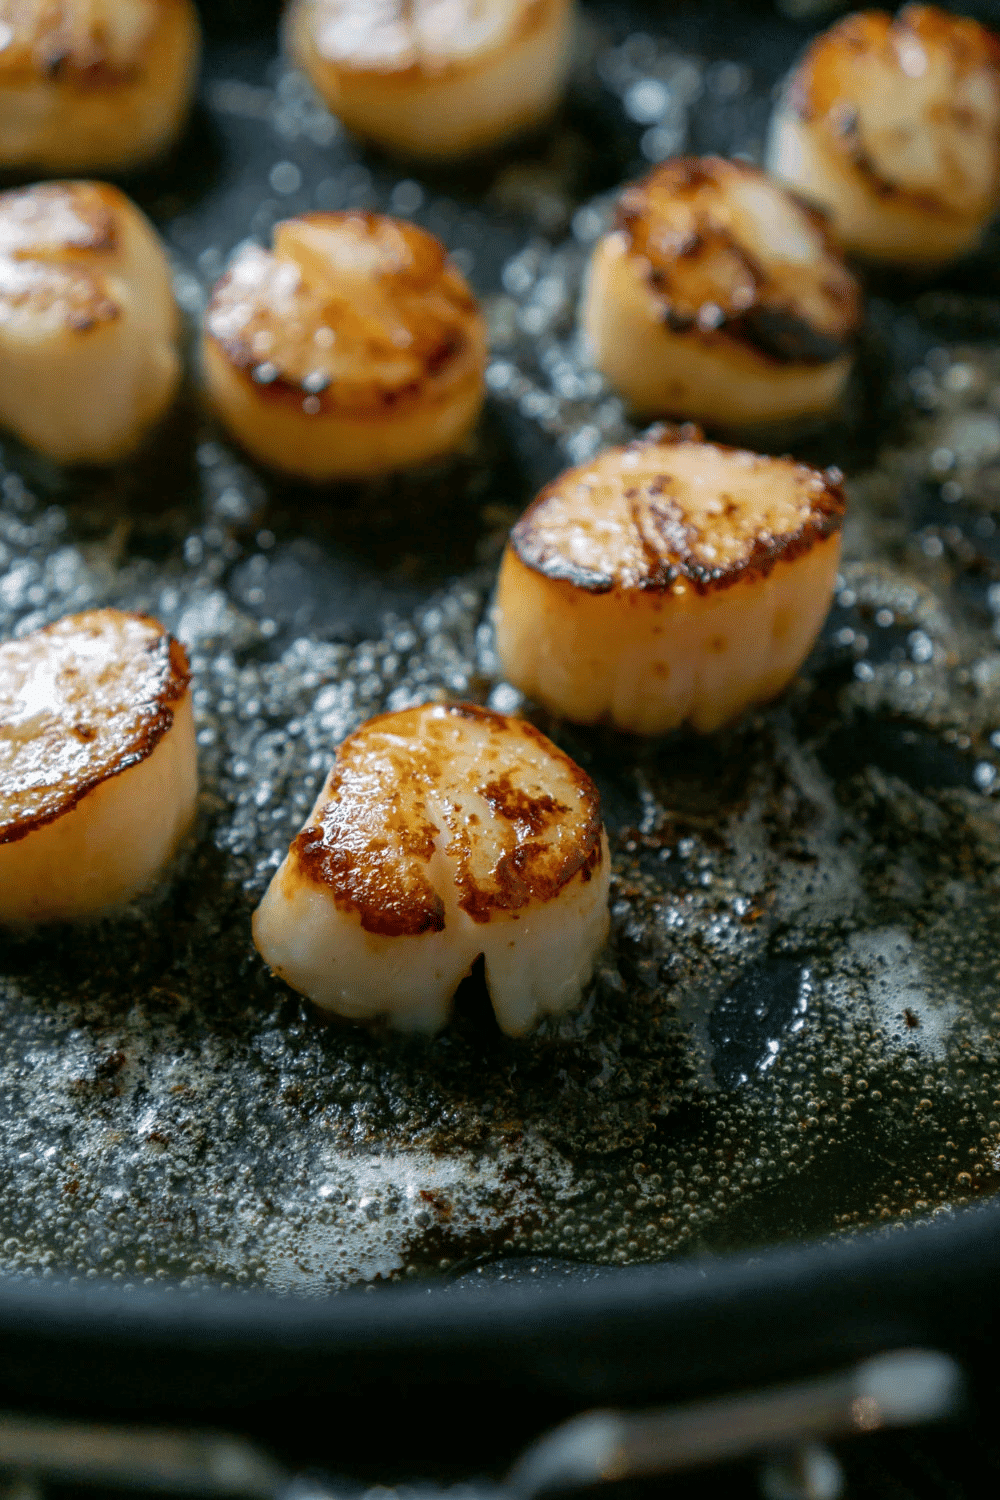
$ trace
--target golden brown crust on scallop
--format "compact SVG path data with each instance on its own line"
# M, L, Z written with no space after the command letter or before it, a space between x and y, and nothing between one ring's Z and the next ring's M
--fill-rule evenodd
M158 29L171 21L171 12L186 10L186 0L0 0L0 35L8 39L0 51L0 85L47 80L82 90L96 90L131 82L144 71L146 56Z
M80 332L119 316L119 308L102 274L102 258L114 255L118 247L117 211L122 197L116 190L101 183L70 182L41 184L0 194L0 317L5 323L20 316L52 314L61 326Z
M549 25L554 12L564 7L566 0L508 0L500 5L484 6L481 0L297 0L297 10L308 12L309 40L321 62L346 70L385 75L393 84L414 82L426 76L442 82L489 63L496 52L518 46Z
M682 583L703 594L768 574L779 560L791 561L840 529L845 509L841 474L832 468L823 472L789 458L771 458L721 444L704 443L695 428L660 429L624 447L608 450L589 463L572 468L546 487L511 531L511 545L522 564L550 578L590 593L618 591L666 592ZM718 475L707 475L703 490L689 476L708 462L720 466Z
M648 262L648 281L662 303L662 319L675 332L696 331L701 341L740 341L776 363L825 363L840 357L851 342L861 317L861 290L836 250L819 213L794 200L757 167L716 157L671 159L620 195L616 225L627 237L631 252ZM786 227L791 254L783 254L774 222L780 213Z
M101 608L68 617L0 648L0 844L13 842L70 811L96 786L148 758L173 724L175 709L189 688L190 672L185 649L151 616Z
M512 842L491 870L476 869L476 844L464 819L453 824L447 852L458 860L456 882L462 892L458 905L477 922L486 923L499 913L518 911L532 901L549 902L579 873L586 882L602 860L600 799L596 788L586 773L531 724L469 704L459 704L450 711L477 720L503 742L502 757L509 760L511 736L519 737L523 744L543 753L562 774L564 802L552 795L551 785L560 786L556 775L548 787L530 783L530 790L514 782L519 770L516 764L483 781L477 790L494 815L509 829ZM573 833L564 842L556 836L546 843L544 834L556 835L571 824Z
M804 123L824 123L829 138L863 175L879 196L893 199L931 213L982 213L989 210L1000 188L1000 156L995 138L997 103L1000 98L1000 38L974 20L950 14L930 5L906 4L895 17L884 11L864 11L846 17L812 42L793 78L786 104ZM866 139L856 106L862 91L880 89L875 66L912 79L915 93L928 73L928 55L944 68L944 86L927 99L925 141L946 131L959 140L984 129L981 171L969 176L967 155L960 161L953 151L939 163L940 190L915 190L893 176L885 159ZM986 100L975 92L976 74L992 78L990 120L981 113Z
M353 764L354 736L341 745L321 821L302 830L291 845L297 866L286 866L282 884L290 888L304 877L314 884L330 888L340 909L358 912L363 930L383 936L416 936L445 929L445 905L425 873L434 853L439 828L427 819L418 791L405 784L412 758L405 753L383 755L380 766L386 786L372 787L362 768L360 775Z
M307 397L312 415L337 412L359 416L392 414L435 398L452 399L458 385L480 380L485 351L485 330L476 300L437 239L411 223L369 212L316 213L277 225L274 254L248 246L216 286L206 317L207 335L259 398L301 406Z
M587 775L531 725L467 703L441 708L419 708L375 717L343 742L317 818L296 837L283 878L289 889L303 879L330 891L339 909L356 912L365 931L382 936L413 936L445 929L445 908L429 869L439 840L451 865L461 908L478 923L554 898L578 873L587 881L602 859L599 795ZM478 814L444 799L454 782L455 720L474 720L484 742L473 773L479 777L469 791L495 819L489 839L478 838ZM438 807L434 821L427 808L431 796ZM546 785L537 768L544 766Z

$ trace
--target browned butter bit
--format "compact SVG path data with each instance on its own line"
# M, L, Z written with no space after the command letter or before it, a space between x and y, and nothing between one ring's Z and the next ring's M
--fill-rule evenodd
M596 788L581 769L532 725L473 705L431 705L375 717L346 739L305 826L293 842L254 917L254 942L273 971L324 1009L359 1020L384 1016L400 1030L434 1031L446 1021L455 989L481 955L498 1024L511 1035L523 1034L544 1014L562 1012L577 1003L608 930L609 857Z
M838 472L702 441L695 428L655 432L568 471L543 491L514 528L502 562L496 600L498 650L509 682L552 711L578 723L606 722L639 734L660 734L685 724L707 733L781 693L798 671L827 614L836 576L845 503Z
M136 448L173 401L182 371L177 347L179 323L168 260L153 227L123 193L107 184L58 181L0 193L0 424L36 450L65 463L102 463L120 459Z
M15 924L88 917L132 899L156 880L192 823L197 789L196 757L188 662L184 648L149 616L99 608L68 618L0 646L0 922Z
M725 428L793 421L830 410L839 400L851 370L853 341L863 315L859 289L818 217L752 165L716 157L671 159L620 194L616 228L597 243L589 266L581 317L596 366L640 415L671 415Z
M905 5L896 16L877 10L849 15L813 42L792 74L773 117L768 148L769 171L828 212L834 232L847 249L868 260L915 268L932 268L974 248L1000 203L1000 39L980 24L927 5Z
M559 102L569 69L573 0L292 0L286 23L288 48L334 113L355 133L401 155L429 158L457 157L486 148L547 120Z
M264 463L314 481L372 475L416 465L447 453L462 441L477 418L483 399L487 332L474 296L437 238L407 222L374 213L317 211L276 225L273 251L244 245L216 287L206 314L203 359L208 395L218 415L249 452Z
M0 0L0 165L45 173L118 172L140 165L164 151L178 133L186 117L197 74L201 37L193 0Z

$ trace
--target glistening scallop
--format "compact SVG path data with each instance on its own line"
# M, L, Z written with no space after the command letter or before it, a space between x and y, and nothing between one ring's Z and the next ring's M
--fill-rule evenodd
M605 723L639 734L660 734L686 724L701 732L714 731L753 705L773 699L788 686L811 647L830 605L840 553L840 530L845 504L838 472L703 441L694 429L660 431L568 471L546 488L514 528L501 565L496 600L498 653L508 680L527 695L561 717L584 724Z
M598 242L591 259L580 318L596 366L639 415L687 418L720 428L745 428L798 421L831 411L840 399L851 370L854 338L861 320L860 292L818 216L751 165L710 157L669 160L620 195L616 227Z
M325 785L253 918L254 940L272 971L323 1009L360 1021L384 1017L397 1029L430 1032L446 1022L455 989L481 955L498 1025L510 1035L521 1035L546 1014L563 1012L577 1003L608 932L609 855L596 787L579 767L531 724L469 704L427 706L374 717L343 742Z
M292 0L286 24L288 48L332 110L356 134L398 154L433 159L453 158L486 148L547 121L560 99L569 69L573 0L384 0Z
M316 482L376 475L437 459L461 444L477 418L483 400L486 332L476 300L439 240L411 223L376 214L313 212L277 225L272 252L247 243L216 287L204 321L203 360L208 396L219 418L250 453L265 464Z
M193 822L197 789L196 756L188 661L183 647L154 618L105 608L70 616L0 647L0 923L17 924L93 917L144 892L157 881Z
M865 11L846 17L812 43L789 79L772 121L767 157L770 172L826 211L842 246L868 260L927 270L975 248L1000 202L1000 39L975 21L952 15L930 5L904 5L895 17L883 11Z
M149 221L122 192L106 184L87 182L39 184L0 194L0 425L43 454L65 463L107 463L130 455L172 403L180 380L179 321L167 256Z
M193 0L59 0L59 4L33 0L3 0L0 11L0 166L46 173L115 173L135 168L164 152L184 125L197 77L201 33Z

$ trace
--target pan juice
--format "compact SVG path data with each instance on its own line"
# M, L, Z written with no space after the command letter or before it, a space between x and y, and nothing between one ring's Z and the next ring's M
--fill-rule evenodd
M607 222L613 187L678 149L758 152L771 86L794 55L800 33L753 13L753 53L732 6L704 7L699 38L616 32L596 7L567 116L549 146L524 147L470 176L418 180L358 152L265 38L209 52L207 100L220 157L212 175L152 181L143 200L172 246L180 298L193 321L233 244L309 207L405 212L444 238L487 305L492 334L488 411L472 444L451 463L375 485L313 492L255 471L202 416L192 394L136 462L118 472L60 473L5 442L0 466L0 632L5 636L97 604L151 610L190 650L201 773L198 832L166 888L111 920L1 941L0 958L0 1275L321 1293L527 1255L615 1265L905 1224L987 1200L1000 1182L1000 310L982 260L935 286L874 294L855 385L839 420L786 438L798 457L847 471L851 503L836 601L818 646L787 697L712 738L638 742L533 716L600 784L613 853L612 938L582 1008L516 1043L498 1033L478 974L461 987L452 1025L429 1042L327 1022L265 971L250 941L250 915L313 801L341 739L374 712L460 698L532 712L499 676L490 597L507 530L543 481L635 429L582 356L573 321L586 255Z

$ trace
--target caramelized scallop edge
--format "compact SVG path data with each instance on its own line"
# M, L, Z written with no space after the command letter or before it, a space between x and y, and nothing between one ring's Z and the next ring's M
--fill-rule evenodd
M150 615L133 611L129 617L156 626L159 638L150 644L161 656L160 674L161 680L154 700L144 703L130 733L117 754L97 773L86 776L62 789L63 794L55 807L38 814L16 817L0 825L0 845L16 842L71 811L91 792L105 782L149 758L174 724L176 707L183 699L190 685L191 671L185 648ZM56 630L62 621L37 632L39 637Z
M0 76L9 84L43 82L57 85L66 83L78 89L105 89L111 86L133 86L141 76L145 51L156 44L157 36L175 14L182 21L190 10L188 0L149 0L149 25L127 58L111 59L106 45L102 46L99 23L91 29L84 44L67 37L67 28L62 23L64 7L49 5L35 6L30 32L15 30L7 46L0 51Z
M422 252L434 248L436 265L422 277L428 290L446 277L457 324L463 321L469 326L453 328L431 348L419 351L421 375L400 388L381 387L373 400L339 398L336 381L318 389L306 378L289 377L277 362L254 352L249 341L238 334L222 338L210 328L213 312L219 311L232 283L233 269L226 271L216 284L205 317L205 336L224 359L229 370L255 399L301 411L304 397L310 400L310 418L337 416L359 418L391 415L437 397L452 399L463 385L478 385L482 374L477 354L480 343L485 350L485 331L477 299L460 277L449 273L447 250L429 234L401 220L407 239L411 231L420 236ZM304 332L298 344L284 348L287 361L289 353L307 368L310 362L311 343ZM254 376L263 364L276 364L276 373L264 382ZM380 215L348 212L345 217L369 220ZM365 384L376 384L367 373L359 378ZM388 279L391 273L379 273L378 280Z
M822 471L788 457L767 457L724 444L704 442L698 429L687 424L679 429L660 428L616 451L622 455L668 447L697 446L710 448L717 453L743 459L749 458L789 470L802 482L823 481L810 498L810 515L795 531L756 539L747 555L723 568L710 570L690 557L676 561L649 556L652 572L638 586L639 591L652 594L669 592L677 583L689 584L700 596L722 591L739 582L767 577L779 561L791 562L841 530L846 509L842 472L832 467ZM552 580L591 593L608 593L623 587L618 580L573 565L562 554L546 546L537 523L540 511L571 484L592 470L594 461L569 469L543 489L511 531L509 545L523 566Z
M587 882L602 862L602 823L598 790L584 771L532 725L472 704L447 704L447 714L484 723L497 733L518 735L558 763L580 797L580 808L574 815L579 827L570 848L562 850L524 838L501 858L494 871L495 889L476 879L465 859L459 860L454 879L461 909L479 924L519 910L532 901L543 904L553 900L578 874ZM293 886L304 883L330 891L339 909L358 915L363 931L387 937L414 936L445 930L445 905L422 871L405 883L394 879L389 890L375 840L365 850L353 849L343 858L335 857L328 840L327 826L340 784L338 769L366 734L402 717L392 712L372 718L341 745L319 816L299 833L289 849L295 868L288 876ZM476 789L497 817L537 833L571 811L545 793L534 799L510 784L509 773ZM405 819L406 853L429 862L437 830L428 822L414 829L412 817ZM448 774L447 754L436 769L444 781ZM428 753L423 742L419 753Z
M829 117L837 104L836 92L824 100L826 73L835 73L835 65L830 60L830 51L839 47L860 55L883 46L895 30L910 30L911 12L919 12L917 39L945 47L951 56L957 73L987 66L995 71L1000 88L1000 37L974 19L940 11L936 6L906 5L895 16L880 10L856 12L842 18L810 44L784 92L783 107L806 127ZM912 191L881 175L869 157L859 148L845 153L853 166L865 178L880 199L928 213L946 213L944 207L932 193ZM837 131L844 143L850 140L849 132Z
M119 247L118 213L129 204L115 188L99 182L56 182L15 189L0 195L0 260L11 263L14 274L0 290L0 302L39 312L60 308L62 327L80 333L118 318L122 312L104 282L100 257L113 255ZM16 203L27 203L31 210L26 216L14 212ZM18 285L17 271L25 267L25 284Z
M823 283L839 316L837 329L829 333L811 328L805 313L795 313L794 300L766 273L722 220L712 225L710 240L700 237L674 256L687 272L696 272L699 256L708 260L721 251L746 273L742 284L753 289L753 300L737 309L718 308L723 316L717 325L702 326L695 314L675 319L666 307L663 320L673 334L696 334L699 343L740 343L775 366L826 364L849 351L861 317L860 285L844 265L821 210L797 197L753 165L713 157L672 159L623 191L617 205L615 226L625 237L630 253L646 261L645 280L656 296L665 297L665 273L656 267L656 247L649 244L651 224L656 212L650 197L660 183L677 191L707 183L714 184L724 196L727 173L756 179L788 197L821 238L823 265L834 275Z

